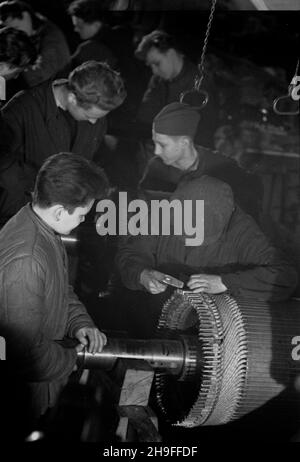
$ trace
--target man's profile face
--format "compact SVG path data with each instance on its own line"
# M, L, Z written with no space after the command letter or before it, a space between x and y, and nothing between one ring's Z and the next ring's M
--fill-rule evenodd
M146 63L151 69L153 74L165 80L170 80L176 77L176 71L174 63L174 55L175 51L172 49L166 50L168 51L161 53L157 48L153 47L148 51L146 58Z
M154 154L161 158L163 162L167 165L171 165L175 167L180 168L180 162L184 154L183 147L181 140L181 138L174 138L164 134L156 133L153 129L153 140L155 147Z
M77 32L82 40L86 40L90 39L95 35L97 34L101 26L101 24L99 21L95 21L91 23L89 23L85 21L81 18L74 15L71 17L74 28L74 31Z
M65 208L61 213L60 218L55 227L55 231L62 235L66 235L70 234L72 230L76 228L79 224L85 220L85 217L92 207L95 200L91 200L86 206L80 207L76 207L73 213L69 213Z
M73 98L72 100L69 99L68 103L66 108L75 120L80 121L87 121L91 123L91 124L95 124L96 123L98 119L102 118L107 115L109 111L106 111L102 109L97 106L93 105L86 109L82 107L77 104L76 99Z

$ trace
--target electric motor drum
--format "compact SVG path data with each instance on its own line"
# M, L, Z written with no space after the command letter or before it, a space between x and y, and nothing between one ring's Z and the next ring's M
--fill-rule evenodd
M300 302L296 300L279 303L269 303L233 297L226 293L219 295L195 294L188 291L177 290L168 301L164 304L158 326L157 336L167 338L175 336L197 336L199 343L195 361L191 361L192 352L189 352L189 360L188 377L178 379L162 371L157 372L155 378L156 397L160 408L167 421L179 426L194 427L201 425L215 425L224 424L239 418L257 409L279 394L289 386L294 386L300 373L300 363L292 354L296 337L300 337Z

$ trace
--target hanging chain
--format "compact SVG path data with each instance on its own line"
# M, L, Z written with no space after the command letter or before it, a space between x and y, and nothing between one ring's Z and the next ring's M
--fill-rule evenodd
M216 5L217 1L218 0L212 0L211 10L210 13L206 31L203 47L200 62L198 66L199 72L200 70L200 75L196 77L195 82L195 88L198 92L199 90L204 77L204 65L205 57L208 41L209 36L212 22Z
M298 80L297 81L298 75L299 63L299 59L298 57L296 68L294 75L290 84L289 90L291 91L294 85L296 85Z

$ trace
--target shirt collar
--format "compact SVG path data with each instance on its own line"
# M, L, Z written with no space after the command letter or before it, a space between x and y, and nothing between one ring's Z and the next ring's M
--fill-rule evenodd
M56 104L57 108L61 108L62 110L66 110L66 108L64 107L56 96L54 90L54 88L60 86L64 85L69 82L68 81L67 79L58 79L52 82L52 92L55 103L55 106Z
M199 161L200 161L199 156L199 154L196 150L197 154L196 157L194 161L186 171L187 173L190 172L196 171L198 169Z

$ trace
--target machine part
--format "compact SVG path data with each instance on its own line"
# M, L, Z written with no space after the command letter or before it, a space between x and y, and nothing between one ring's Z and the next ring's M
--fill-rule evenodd
M135 339L109 338L107 344L100 353L93 354L89 353L85 350L77 353L79 369L87 368L92 369L100 368L109 370L113 368L118 359L131 359L147 361L153 369L164 371L168 374L176 376L177 380L187 380L193 376L193 372L197 367L197 362L199 362L199 357L197 345L198 343L196 338L182 337L175 339L155 339L151 340Z
M84 352L78 353L79 368L102 368L111 369L118 358L142 360L147 361L156 371L154 382L157 401L165 420L174 425L189 427L216 425L224 424L240 418L259 408L284 391L294 390L288 397L294 408L299 400L300 360L300 303L297 299L282 303L268 303L251 299L234 298L227 293L218 295L198 294L188 291L176 290L163 307L157 330L157 339L145 340L125 339L110 339L102 352L94 355Z
M189 382L179 382L173 377L162 372L157 373L155 379L157 401L165 417L169 422L179 426L192 427L203 425L217 425L226 423L241 417L260 407L268 401L276 396L289 385L293 384L296 374L300 372L299 364L291 359L292 340L300 330L299 302L287 302L288 310L281 304L271 304L243 299L237 300L226 294L218 295L198 294L177 290L163 308L157 332L162 336L181 334L197 335L201 349L201 362L198 372L193 370L194 380Z
M299 107L299 102L298 93L300 78L298 75L299 65L299 60L298 58L295 72L290 84L288 88L288 94L283 96L277 97L273 102L273 109L276 114L281 115L299 115L300 112ZM279 106L283 103L288 107L288 109L284 109Z
M169 275L167 275L165 274L163 279L162 280L163 283L174 287L182 289L184 286L184 282Z

